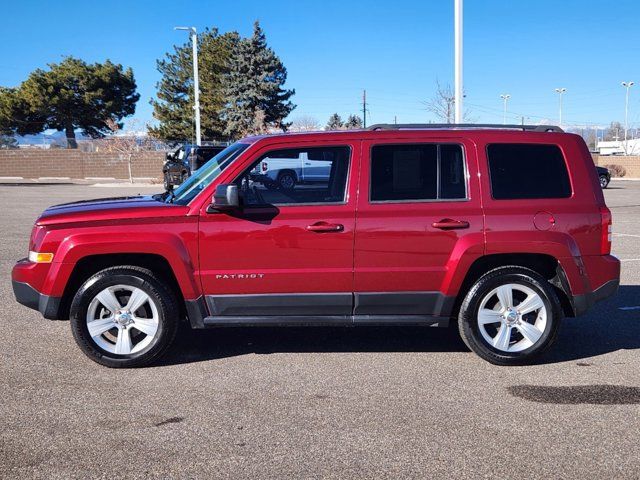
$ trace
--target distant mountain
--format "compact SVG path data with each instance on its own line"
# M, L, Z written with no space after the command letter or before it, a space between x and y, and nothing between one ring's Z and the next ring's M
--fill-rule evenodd
M66 145L66 140L65 133L60 131L55 131L51 130L43 133L32 135L17 136L16 138L19 144L24 145L60 144L61 145ZM90 137L84 136L80 131L76 131L76 140L83 140L90 139Z

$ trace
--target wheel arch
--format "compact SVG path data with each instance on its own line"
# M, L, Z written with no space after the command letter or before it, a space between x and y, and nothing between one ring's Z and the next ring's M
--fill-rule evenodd
M87 255L78 260L74 266L68 279L61 298L58 317L62 319L68 319L71 305L74 295L85 281L96 273L107 268L117 266L136 266L150 270L166 283L176 296L180 310L180 318L186 318L185 301L182 290L171 265L167 259L161 255L150 253L110 253L106 254Z
M468 269L460 286L453 309L452 315L457 316L461 304L470 288L484 275L490 271L500 267L510 266L526 268L539 274L550 283L558 295L565 316L575 316L575 309L572 302L572 292L563 267L557 258L551 255L540 253L526 253L505 253L484 255L476 259Z

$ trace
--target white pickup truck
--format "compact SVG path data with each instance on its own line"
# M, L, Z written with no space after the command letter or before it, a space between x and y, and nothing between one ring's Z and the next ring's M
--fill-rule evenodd
M268 187L274 187L286 190L292 189L298 184L303 183L328 182L330 177L333 162L326 160L317 160L308 158L307 152L301 152L297 158L265 158L257 165L253 175L254 181L260 181Z

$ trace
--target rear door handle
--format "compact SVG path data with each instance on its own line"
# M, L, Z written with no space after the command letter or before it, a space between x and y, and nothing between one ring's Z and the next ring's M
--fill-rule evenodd
M432 227L439 229L445 230L460 229L465 229L470 227L469 222L465 221L457 220L446 218L432 224Z
M307 231L319 233L337 232L341 232L344 230L344 226L341 224L335 224L322 221L307 226L306 229Z

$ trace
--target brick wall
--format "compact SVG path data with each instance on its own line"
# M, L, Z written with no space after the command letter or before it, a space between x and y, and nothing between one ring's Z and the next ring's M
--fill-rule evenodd
M29 178L52 177L68 177L74 179L83 179L93 177L101 177L121 179L129 179L126 157L111 153L95 152L83 152L76 150L57 149L51 150L29 149L0 149L0 177L18 177ZM132 173L134 178L149 178L162 179L162 166L165 156L165 152L145 151L135 155L132 161ZM623 166L626 170L626 178L640 178L640 156L604 156L594 155L594 161L596 165L603 165L615 164Z
M0 177L18 177L29 178L52 177L68 177L74 179L84 179L90 177L100 177L122 179L129 179L127 157L113 153L93 152L83 152L76 150L68 150L10 149L0 151ZM137 178L161 178L163 161L165 156L164 152L146 151L135 154L132 159L132 177Z
M616 156L618 155L605 156L593 155L595 164L599 166L603 166L615 164L616 165L620 165L626 169L626 173L625 178L640 178L640 156Z

